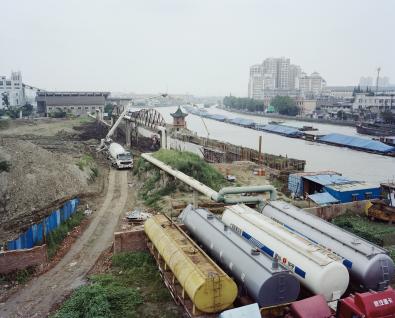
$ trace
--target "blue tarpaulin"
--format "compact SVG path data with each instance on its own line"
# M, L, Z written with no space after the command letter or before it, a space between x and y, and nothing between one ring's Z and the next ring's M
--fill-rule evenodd
M269 124L265 125L256 125L259 130L267 131L283 135L289 136L293 136L297 137L303 135L303 133L297 128L289 126L284 125L272 124Z
M235 124L248 127L251 127L255 125L255 122L251 120L243 118L237 118L239 117L232 119L228 122Z
M42 222L35 224L31 225L24 233L20 234L18 238L14 240L7 242L7 249L10 250L31 248L42 243L44 239L44 235L47 235L57 228L60 224L66 220L73 214L77 211L77 207L80 201L76 198L68 201L64 203L62 207L58 210L53 211L49 216L44 218Z
M324 193L319 193L308 195L308 199L309 198L314 202L320 205L324 205L337 203L341 202L339 200L333 197L333 196L326 192L322 192Z
M226 116L218 114L211 114L206 117L214 120L223 121L224 121L228 119Z
M378 141L345 135L334 133L319 137L319 141L327 143L345 146L376 152L385 153L395 152L395 148Z

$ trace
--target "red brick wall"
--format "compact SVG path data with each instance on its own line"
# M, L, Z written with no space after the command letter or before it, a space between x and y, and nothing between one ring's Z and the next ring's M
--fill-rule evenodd
M114 232L114 254L122 252L133 251L142 251L147 249L146 242L146 237L145 233L143 229L137 229L139 230L134 230L122 232Z
M24 269L28 267L33 266L44 264L47 260L47 249L45 244L41 246L37 246L30 249L26 249L7 251L0 253L0 273L4 274L20 269Z

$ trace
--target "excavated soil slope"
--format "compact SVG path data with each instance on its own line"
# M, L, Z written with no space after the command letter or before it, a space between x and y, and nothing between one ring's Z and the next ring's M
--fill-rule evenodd
M76 196L89 190L89 175L76 165L76 160L68 155L55 153L50 152L30 142L19 140L5 139L0 144L0 156L11 163L10 171L0 173L0 191L3 195L2 201L6 200L6 211L2 211L3 217L1 224L8 220L16 219L20 216L28 216L34 211L49 205L53 202L69 196ZM0 240L3 234L0 230Z

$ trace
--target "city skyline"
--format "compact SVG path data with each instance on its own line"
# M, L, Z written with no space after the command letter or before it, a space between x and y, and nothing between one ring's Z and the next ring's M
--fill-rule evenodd
M49 90L105 90L121 92L152 93L162 92L185 93L204 96L236 95L247 96L248 69L255 62L271 56L287 56L309 74L318 71L330 86L358 85L361 75L375 78L377 67L381 67L381 74L391 79L395 78L394 43L386 40L384 31L394 29L395 22L390 15L395 7L395 3L385 0L380 2L380 15L374 16L370 13L378 5L367 1L334 1L318 4L314 1L280 1L275 3L260 1L189 1L173 0L162 3L151 1L146 2L98 1L57 1L40 0L33 3L26 1L7 2L1 9L0 18L5 25L12 26L0 34L0 40L3 44L0 74L4 76L20 69L27 84ZM378 50L368 40L386 41L386 50ZM14 23L16 16L20 22Z

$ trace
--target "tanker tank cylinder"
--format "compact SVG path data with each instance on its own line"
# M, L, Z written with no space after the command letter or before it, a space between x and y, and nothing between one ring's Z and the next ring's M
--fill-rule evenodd
M298 296L300 289L299 281L281 264L273 265L273 259L270 257L260 252L258 248L243 238L208 211L203 209L195 209L190 205L183 210L179 217L193 237L202 244L211 256L216 259L221 266L231 274L241 287L241 290L246 290L249 296L262 307L273 306L294 301Z
M314 293L323 295L327 301L337 300L346 291L349 281L349 275L347 269L342 265L340 257L316 244L294 233L271 219L244 205L235 205L227 208L222 215L222 221L233 229L242 237L258 247L262 252L271 257L279 257L279 263L287 267L300 282L303 285Z
M196 308L200 311L206 313L216 313L230 307L237 296L237 286L233 280L214 262L188 237L186 233L173 223L164 215L155 215L147 220L144 225L144 230L153 246L155 250L155 254L159 253L160 257L165 263L165 268L170 269L176 279L183 289L182 295L188 296ZM150 242L148 247L152 248Z
M273 201L267 203L262 211L263 217L268 217L284 225L295 233L324 246L342 257L344 266L349 270L351 282L359 289L380 291L386 289L394 275L394 263L387 250L330 223L319 217L298 208L283 201Z

